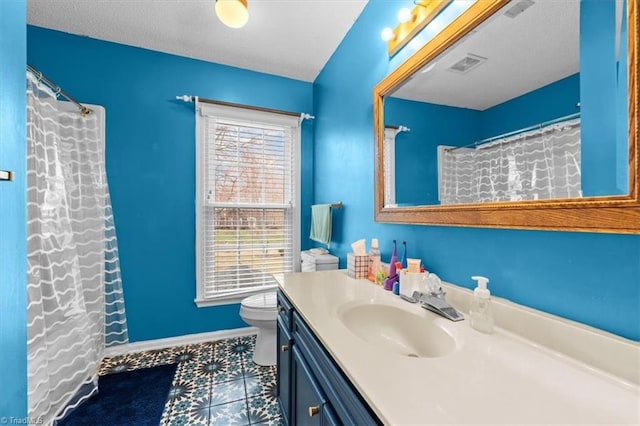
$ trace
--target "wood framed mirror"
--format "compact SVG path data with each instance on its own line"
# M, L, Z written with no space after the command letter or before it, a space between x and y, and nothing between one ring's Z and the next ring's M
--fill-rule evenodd
M590 87L604 88L602 71L592 71L590 63L605 63L585 50L601 40L599 34L589 36L588 25L595 26L577 0L562 2L551 0L482 0L474 3L402 64L375 86L373 96L375 151L375 218L377 222L477 227L556 230L640 234L640 211L637 74L638 42L638 21L637 0L617 0L600 4L616 3L615 34L610 37L618 47L609 49L611 63L605 67L615 81L609 107L601 92L588 91ZM512 24L527 15L548 21L559 11L539 12L549 3L577 6L580 29L576 38L579 69L550 70L529 75L525 69L495 72L495 66L504 67L490 54L482 54L482 43L496 45L512 41L517 45L503 48L533 55L541 44L538 38L530 48L518 42L523 34L529 34L524 20ZM563 152L565 176L578 176L572 190L541 190L540 165L550 160L538 159L519 169L521 163L515 152L520 143L509 145L508 156L494 161L507 171L503 183L506 190L499 190L498 179L477 159L492 147L510 144L516 135L530 141L536 131L561 127L578 116L577 152ZM465 182L447 180L444 157L453 151L470 154L465 159L474 158L472 183L481 197L447 193L449 187L463 188ZM431 123L431 129L448 121L453 121L447 130L421 135L395 111L385 110L396 102L395 98L401 98L399 102L430 104L419 114L421 123ZM554 84L572 86L573 93L559 101L557 96L542 102L538 116L528 107L526 118L514 117L515 102L532 93L536 96ZM402 135L411 134L414 138L404 158L388 154L384 134L396 136L398 149ZM467 65L495 78L494 87L479 80L465 84L453 79L454 74L465 74ZM511 118L491 127L487 110L510 110ZM524 76L508 96L498 93L515 75ZM443 118L439 111L443 108L464 109L463 114L454 119ZM388 170L403 169L413 171L405 175L403 183ZM493 30L494 34L502 34L501 42L487 42L484 37ZM517 32L510 35L498 24L502 20L515 27ZM401 199L404 193L416 194L422 191L430 194L418 199ZM495 99L478 95L472 88L487 88ZM417 154L429 139L432 143L425 158ZM521 59L512 59L530 70L538 70ZM455 51L470 54L461 60L452 57ZM604 140L611 140L614 147L603 152ZM535 63L563 62L534 58ZM571 108L578 108L577 114L564 114ZM525 187L538 188L534 193L524 191ZM447 66L440 74L431 71ZM473 93L463 100L460 93ZM434 80L439 74L449 80ZM549 47L559 44L549 39ZM480 190L486 182L490 190ZM509 58L519 58L516 54L509 53ZM420 80L428 80L422 89ZM563 101L565 109L557 108Z

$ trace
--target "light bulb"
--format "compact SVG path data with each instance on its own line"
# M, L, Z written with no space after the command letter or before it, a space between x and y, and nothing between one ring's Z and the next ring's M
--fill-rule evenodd
M385 27L382 31L381 33L381 37L383 41L387 42L392 40L394 38L394 34L393 30L389 27Z
M247 0L216 0L215 10L218 17L226 26L233 28L241 28L246 24L249 18Z
M410 9L405 7L406 8L401 8L398 13L397 18L400 23L405 23L411 20L412 18L411 10Z

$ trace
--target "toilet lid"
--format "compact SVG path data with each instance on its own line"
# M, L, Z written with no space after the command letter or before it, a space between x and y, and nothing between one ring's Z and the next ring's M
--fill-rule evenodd
M252 308L264 308L266 309L271 308L275 309L276 305L276 292L270 292L266 293L262 293L250 296L242 300L241 305Z

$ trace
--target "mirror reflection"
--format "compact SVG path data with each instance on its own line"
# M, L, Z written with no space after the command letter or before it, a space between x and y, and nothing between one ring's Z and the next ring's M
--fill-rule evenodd
M587 7L578 0L521 0L512 2L422 68L384 98L384 203L385 207L555 199L628 194L628 128L627 112L627 59L625 5L623 1L589 2Z

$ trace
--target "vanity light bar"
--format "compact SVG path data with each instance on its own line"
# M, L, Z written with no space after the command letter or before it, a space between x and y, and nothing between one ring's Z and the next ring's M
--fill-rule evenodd
M453 0L432 0L425 4L418 2L411 12L411 18L405 22L399 24L393 31L393 38L384 41L388 41L388 53L390 57L399 51L403 47L444 9ZM388 37L390 35L385 28L384 32Z

